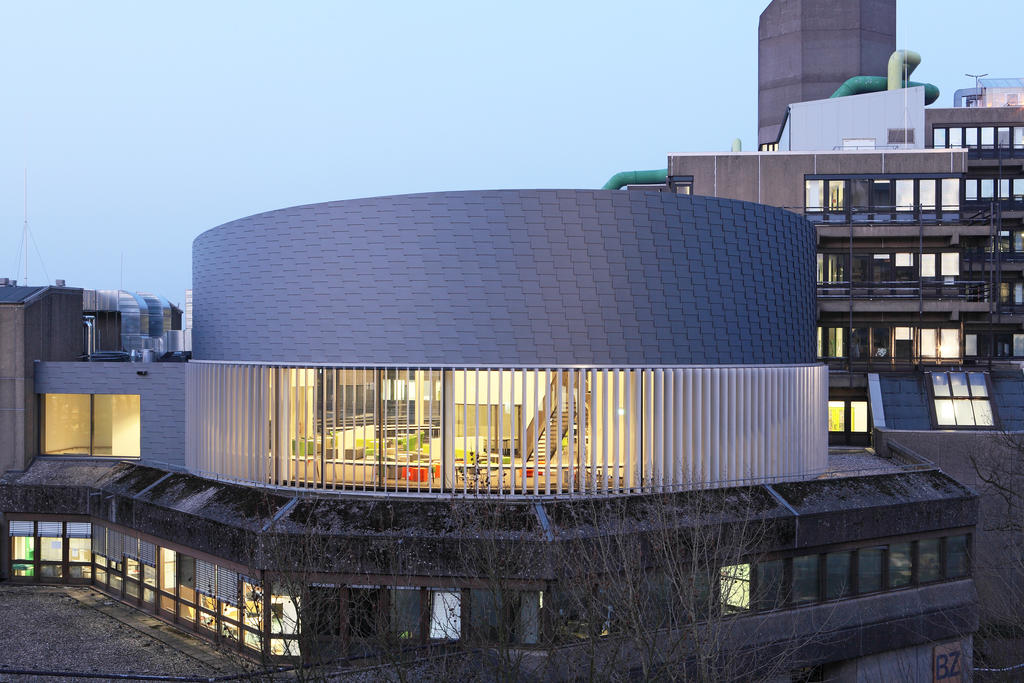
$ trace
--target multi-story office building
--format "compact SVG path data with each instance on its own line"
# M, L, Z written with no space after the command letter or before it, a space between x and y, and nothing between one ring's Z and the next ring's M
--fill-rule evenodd
M898 77L894 88L883 73L847 71L830 98L792 100L786 109L770 105L782 79L778 55L769 49L781 34L813 51L817 34L800 32L832 11L831 3L801 3L777 0L761 16L761 116L778 115L776 126L761 120L763 137L758 153L670 154L666 189L762 202L802 213L817 226L818 357L831 367L830 426L832 443L869 444L872 423L885 427L883 401L870 401L869 376L880 372L878 396L899 392L891 387L893 376L930 368L969 367L988 378L979 390L999 394L1005 389L997 378L1018 375L1019 362L1024 359L1024 281L1021 266L1024 237L1024 88L1020 79L980 80L979 87L957 92L954 108L927 108L939 93L929 84L907 82L906 76L921 60L913 53L894 51L889 62ZM1006 411L967 413L965 404L943 401L942 384L920 394L939 403L903 396L921 404L925 418L901 423L911 429L978 427L1018 429L1016 390L1004 398ZM881 43L866 37L851 4L847 38L862 48L849 54L869 54ZM819 83L823 75L792 69L802 61L789 60L789 80ZM892 26L872 36L895 34L895 3L882 3L890 8ZM889 405L898 427L904 406L898 401ZM956 391L975 396L956 376ZM789 93L804 95L808 84ZM872 13L875 21L890 14Z

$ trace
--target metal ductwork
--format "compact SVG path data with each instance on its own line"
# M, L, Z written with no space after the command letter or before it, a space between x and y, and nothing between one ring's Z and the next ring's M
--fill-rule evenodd
M862 75L849 78L829 97L833 98L910 87L925 87L925 104L929 105L938 100L940 93L938 87L931 83L917 82L906 80L921 62L921 56L916 52L909 50L896 50L890 56L887 70L888 76L872 76Z
M661 169L659 170L647 170L625 171L619 172L612 176L604 185L601 189L610 190L617 190L627 185L636 184L662 184L666 182L667 178L667 169Z
M141 357L146 350L157 357L169 349L169 337L173 338L173 307L165 297L146 293L134 293L123 290L83 290L83 313L85 314L88 338L86 344L89 354L102 351L125 351ZM175 339L173 345L180 348L181 342Z

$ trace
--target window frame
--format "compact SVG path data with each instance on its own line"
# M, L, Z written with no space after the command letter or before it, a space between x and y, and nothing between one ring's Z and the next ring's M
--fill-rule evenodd
M988 372L960 367L952 367L940 369L930 370L925 373L929 400L929 408L932 428L936 430L977 431L997 431L1001 429L1001 422L993 396L991 378ZM955 419L955 402L962 401L970 403L976 400L987 400L992 417L993 425L978 425L940 424L938 418L938 409L936 404L938 400L954 402L954 421ZM946 376L947 386L952 387L949 377L950 373L962 373L966 376L968 393L966 396L953 396L951 389L949 396L936 396L933 375L941 374ZM980 375L984 378L986 396L974 396L971 386L971 375Z

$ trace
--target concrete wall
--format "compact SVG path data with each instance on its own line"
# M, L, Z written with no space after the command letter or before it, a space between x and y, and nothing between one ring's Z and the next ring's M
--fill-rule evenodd
M976 490L981 497L973 553L974 574L979 594L983 621L1016 620L1024 609L1024 565L1020 553L1024 540L1020 534L1020 516L1024 509L1024 467L1020 464L1024 455L1024 432L1011 433L972 431L900 431L875 429L874 444L876 451L883 455L888 454L890 441L908 448L939 466L942 470L963 484ZM1008 497L994 485L984 482L980 474L1006 489L1017 493ZM1007 522L1018 526L1017 530L1007 528Z
M668 173L674 176L694 176L693 192L697 195L717 196L756 202L802 211L804 204L804 176L816 174L852 175L857 174L885 174L964 173L966 166L966 150L917 150L913 151L858 151L813 153L807 152L787 152L700 154L671 154L668 158Z
M894 649L826 666L823 672L824 680L848 683L876 683L880 681L969 681L973 679L972 669L973 661L973 637L964 638L940 643L932 643L899 649Z
M24 470L35 454L37 420L34 381L34 360L73 360L83 352L82 303L81 290L48 288L23 302L0 305L0 474L9 470Z
M506 191L438 193L343 201L282 209L231 222L200 235L193 245L194 353L197 359L303 363L404 364L735 364L815 362L814 228L795 215L767 207L663 192L555 190L549 191Z
M870 145L882 147L888 144L888 130L893 129L914 129L909 143L901 148L923 148L925 133L924 87L911 88L830 99L818 100L793 104L790 108L790 151L830 151L843 146L845 139L870 139Z
M1020 107L964 107L960 108L930 108L925 110L926 132L926 146L931 146L933 137L932 132L933 127L954 126L1020 126L1024 121L1024 110Z
M184 467L185 458L185 363L84 363L43 362L37 364L35 391L39 394L50 393L139 394L141 411L141 462L159 466ZM38 439L31 448L38 449Z
M860 75L886 75L888 57L896 48L896 0L773 0L760 16L758 30L758 143L775 142L788 104L826 98L849 77Z

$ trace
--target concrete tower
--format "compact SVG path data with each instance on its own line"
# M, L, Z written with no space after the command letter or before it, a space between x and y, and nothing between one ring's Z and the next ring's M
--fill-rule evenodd
M848 77L859 75L885 75L889 56L896 48L896 0L772 0L759 18L758 75L759 86L758 107L758 143L775 142L788 103L828 98Z

